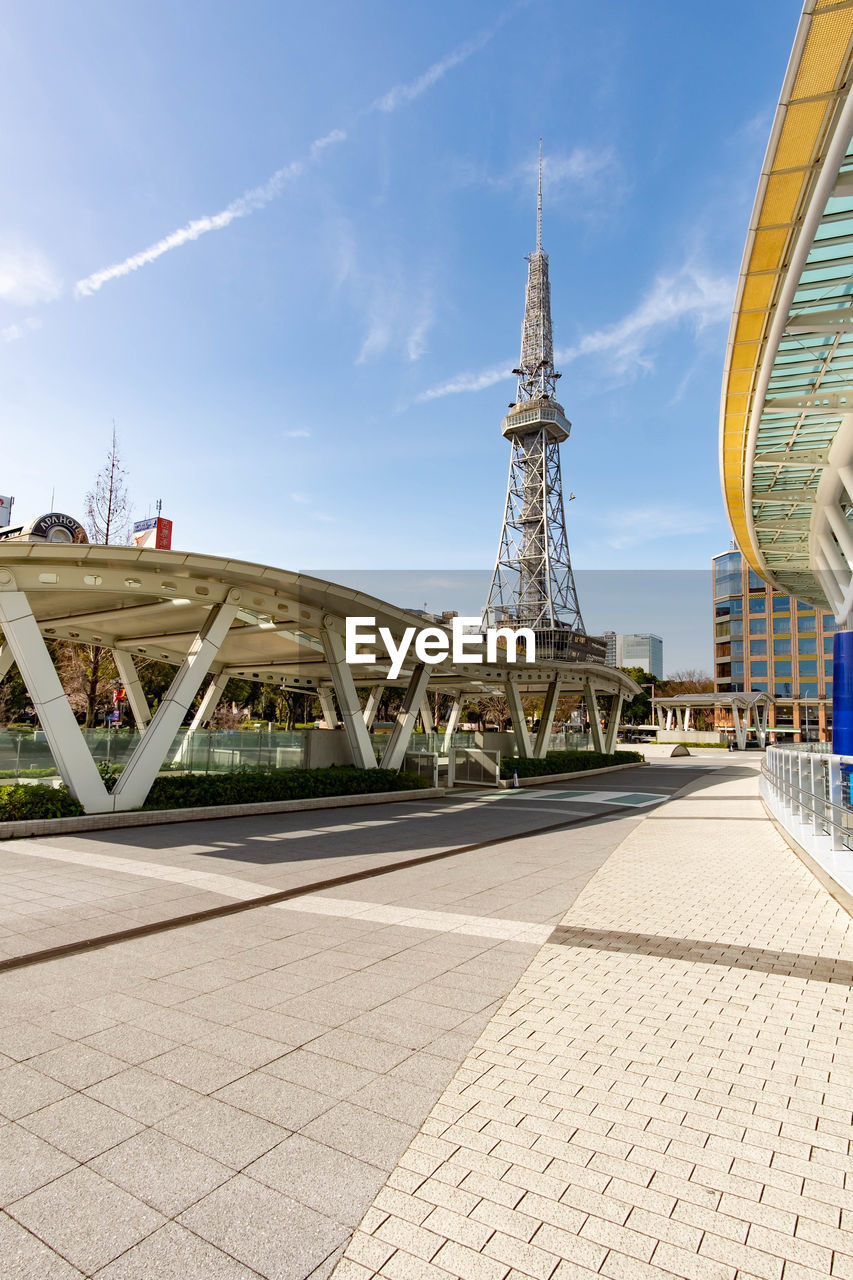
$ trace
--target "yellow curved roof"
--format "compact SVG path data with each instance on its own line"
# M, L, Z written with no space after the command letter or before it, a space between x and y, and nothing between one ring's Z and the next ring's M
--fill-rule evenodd
M751 567L770 581L775 577L756 533L753 488L756 443L754 426L765 407L768 379L767 362L777 359L779 330L769 343L792 256L799 238L804 214L812 201L840 112L848 95L853 57L853 9L848 0L806 0L781 94L760 179L746 243L727 348L721 407L721 470L724 498L735 537ZM794 531L808 520L808 493L819 481L819 470L803 479L802 473L787 487L806 504L794 509L784 501L773 510L790 522L788 537L803 538ZM767 457L785 453L779 429ZM811 464L821 456L813 447L805 461Z

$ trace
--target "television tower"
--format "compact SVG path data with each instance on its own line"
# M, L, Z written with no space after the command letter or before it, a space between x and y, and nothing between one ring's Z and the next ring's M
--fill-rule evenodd
M599 639L586 636L571 566L565 524L559 445L569 437L571 425L556 397L556 384L561 375L554 370L548 255L542 250L542 145L540 139L536 250L528 256L528 273L519 367L512 371L518 378L516 400L501 425L503 435L511 441L511 453L505 513L498 554L486 608L487 623L530 627L536 634L538 658L604 661L604 645Z

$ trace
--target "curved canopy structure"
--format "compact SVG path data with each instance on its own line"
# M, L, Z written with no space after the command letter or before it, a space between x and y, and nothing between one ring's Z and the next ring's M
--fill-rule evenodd
M381 763L399 769L428 686L463 697L505 692L512 714L520 755L539 754L548 739L559 694L578 691L586 697L596 745L604 747L595 698L598 691L616 696L606 739L613 743L623 698L632 698L639 689L624 673L593 663L511 661L506 649L498 646L492 658L471 639L470 656L455 661L452 651L436 663L419 660L410 639L429 624L422 617L347 587L280 569L194 553L96 545L66 545L11 539L0 542L0 621L6 644L0 652L0 678L16 660L46 734L58 767L72 791L90 811L133 808L141 804L207 674L212 678L192 727L200 727L212 713L229 677L235 676L319 694L334 724L340 715L356 765L374 768L376 761L356 686L405 688L402 711ZM111 650L143 737L112 793L108 796L89 756L44 644L45 638L97 645ZM409 646L397 672L383 644L368 646L374 660L365 662L346 655L346 619L370 619L374 630L384 628L397 647L409 631ZM134 658L163 660L178 667L174 682L153 718L147 710L134 665ZM545 731L531 744L521 705L521 693L546 693ZM448 629L431 625L431 631L449 637Z
M847 518L853 501L853 103L850 92L853 63L853 7L834 0L806 0L770 137L748 233L727 350L721 409L721 471L725 502L737 541L752 568L779 589L846 617L853 606L853 532Z

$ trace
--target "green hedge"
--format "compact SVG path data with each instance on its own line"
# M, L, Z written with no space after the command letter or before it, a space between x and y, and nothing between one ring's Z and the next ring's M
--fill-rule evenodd
M0 787L0 821L78 816L84 812L81 806L69 793L65 787L56 788L36 784Z
M379 769L361 770L350 767L333 767L310 770L282 770L274 772L248 771L202 775L191 774L156 778L143 808L148 809L170 809L231 804L247 804L270 801L397 791L424 788L430 784L415 775Z
M510 779L516 771L519 778L545 776L556 774L585 771L608 766L642 762L644 758L641 753L633 751L618 751L610 754L591 751L554 751L547 753L545 757L524 759L515 757L502 757L501 762L501 778Z

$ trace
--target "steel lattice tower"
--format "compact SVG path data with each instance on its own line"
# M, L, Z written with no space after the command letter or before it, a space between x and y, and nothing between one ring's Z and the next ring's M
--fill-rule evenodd
M566 534L559 447L569 436L571 426L555 393L560 374L554 370L548 258L541 245L542 190L542 153L540 140L536 251L528 256L528 273L519 367L512 372L518 376L516 401L502 423L502 434L512 442L505 513L498 555L485 611L488 623L531 627L536 634L538 657L603 660L605 646L595 638L587 637L579 607Z

